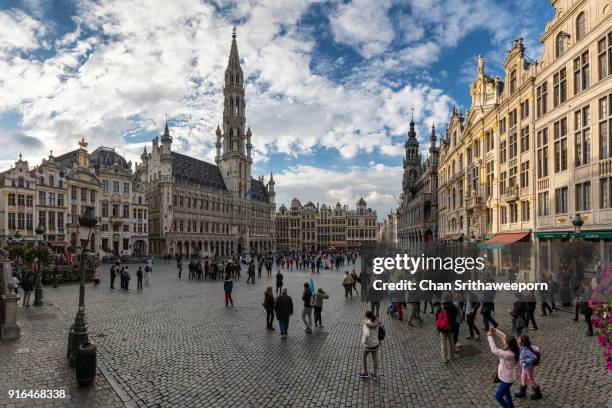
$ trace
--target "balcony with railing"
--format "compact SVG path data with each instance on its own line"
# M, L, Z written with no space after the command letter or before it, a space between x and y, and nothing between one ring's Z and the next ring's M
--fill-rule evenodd
M518 200L519 196L519 190L518 185L514 185L506 188L506 189L502 195L502 201L507 202L512 202Z

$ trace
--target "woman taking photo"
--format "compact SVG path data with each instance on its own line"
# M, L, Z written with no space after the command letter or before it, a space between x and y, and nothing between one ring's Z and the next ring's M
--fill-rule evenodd
M514 337L508 337L502 332L494 328L490 328L488 332L488 341L490 346L491 352L499 358L499 363L493 378L494 382L499 384L495 397L498 402L505 408L513 408L511 392L511 387L515 378L515 368L519 363L520 350L517 342ZM501 340L503 349L497 347L494 336Z

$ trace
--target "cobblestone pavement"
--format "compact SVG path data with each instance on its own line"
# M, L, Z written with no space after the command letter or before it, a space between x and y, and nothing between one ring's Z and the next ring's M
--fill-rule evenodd
M312 277L307 271L283 271L286 285L294 301L295 313L290 322L288 340L280 340L278 333L265 330L265 313L262 307L264 289L275 278L263 278L254 285L245 283L245 276L234 285L235 308L224 307L222 281L178 281L174 264L156 260L151 287L141 292L136 290L134 265L130 267L133 278L130 291L109 288L109 267L103 264L102 285L87 287L87 313L92 340L98 347L98 359L118 394L112 394L107 381L99 376L95 387L75 393L73 373L67 369L64 358L66 334L78 301L77 285L46 288L47 314L55 308L67 318L52 320L53 331L42 326L42 333L21 315L26 335L17 343L0 345L2 362L9 360L9 370L1 370L0 407L7 404L5 390L10 387L43 388L63 387L71 390L72 401L53 401L57 405L77 403L77 398L86 398L85 406L114 405L120 400L128 406L157 407L405 407L495 407L494 386L490 377L497 364L485 340L466 341L467 325L461 327L461 343L469 345L457 359L445 366L440 360L438 339L432 315L427 312L423 326L409 327L407 322L391 321L384 315L387 335L381 348L382 377L378 382L358 379L360 359L360 320L366 307L358 297L345 298L341 283L343 272L322 271L314 277L316 286L324 288L330 295L323 308L323 329L316 328L313 334L306 334L300 318L302 285ZM611 407L612 378L602 365L602 350L593 338L585 338L585 322L574 323L569 312L560 311L550 317L537 319L541 330L530 332L534 343L542 347L542 363L537 373L544 396L540 402L514 400L518 407ZM510 304L496 304L498 322L503 330L509 328L510 320L504 310ZM44 356L35 358L31 350L44 348ZM18 349L28 346L30 353L19 354Z
M94 384L85 388L80 387L76 381L75 370L70 367L66 358L68 330L71 322L46 299L47 304L42 307L18 308L18 321L21 327L21 338L15 341L7 340L0 340L0 406L10 408L39 406L50 407L82 407L93 406L92 401L99 407L124 407L123 403L113 390L104 376L98 371ZM33 390L65 390L65 398L55 399L9 399L8 390L28 391ZM65 295L78 293L78 286L61 288ZM49 292L54 290L50 287Z

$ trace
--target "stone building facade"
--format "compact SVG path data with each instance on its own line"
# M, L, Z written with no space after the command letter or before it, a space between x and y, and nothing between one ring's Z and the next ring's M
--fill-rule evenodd
M143 255L148 253L147 220L147 208L138 192L133 191L135 180L131 162L128 162L112 148L101 146L93 151L90 156L91 164L100 182L99 203L100 228L99 233L101 250L104 254L121 255Z
M408 138L405 144L406 151L403 166L402 192L400 196L400 205L398 209L397 228L397 239L400 246L406 248L422 242L433 242L437 235L438 205L438 160L439 150L436 144L437 137L434 125L431 131L429 153L427 159L423 162L420 152L420 147L415 130L415 122L411 120Z
M441 239L467 239L485 242L493 238L503 244L517 241L545 243L548 254L548 268L556 268L553 255L563 241L571 237L574 231L571 221L577 212L584 223L582 229L583 237L596 243L604 261L610 261L612 254L612 180L612 119L610 115L612 100L612 5L610 1L584 0L556 0L551 2L557 11L541 38L545 49L539 61L533 61L526 57L522 39L515 40L504 61L504 78L487 76L483 57L479 57L475 79L470 90L473 102L465 115L454 109L445 137L440 143L439 198L439 235Z
M34 243L40 238L36 236L35 229L36 229L35 220L36 211L35 202L37 198L36 189L36 179L30 170L28 162L23 160L20 154L19 159L14 166L0 174L0 188L2 192L2 196L0 202L0 247L5 247L15 241L15 235L19 230L22 242L29 242Z
M610 264L612 260L612 12L612 2L608 0L592 0L586 1L558 0L552 2L556 12L541 38L544 48L535 82L536 107L535 118L535 159L538 164L534 170L536 202L536 229L535 240L543 244L539 247L548 254L550 268L555 268L560 242L568 238L575 231L571 221L577 212L584 222L582 233L584 238L596 244L603 262Z
M246 125L244 90L244 75L241 67L234 31L228 64L225 73L223 126L216 129L216 165L172 151L173 140L167 125L162 136L153 140L151 153L144 151L137 169L140 185L149 205L149 234L152 253L156 255L193 255L228 256L245 252L264 252L275 250L275 200L274 182L272 174L266 184L262 176L256 179L251 177L252 132Z
M398 211L388 214L382 222L378 224L378 241L394 246L398 245L398 232L397 228L398 224Z
M32 168L20 158L12 168L0 174L3 180L1 187L5 199L1 205L0 228L1 246L14 242L15 231L19 230L23 242L33 243L42 238L58 252L69 250L73 251L81 245L81 240L87 238L88 231L80 230L78 218L87 206L93 206L99 223L91 232L88 249L99 256L148 254L146 226L142 234L132 234L138 230L138 224L146 225L147 206L142 197L132 194L132 185L134 178L130 163L112 149L100 147L90 154L87 150L87 144L84 139L79 142L79 148L59 156L50 155L39 165ZM43 236L36 236L35 230L40 224L46 228ZM138 221L137 214L144 216L145 221ZM137 207L140 212L130 212Z
M289 209L282 204L276 215L276 228L277 248L281 251L318 251L333 248L339 249L358 248L368 243L377 241L377 220L376 211L368 208L364 199L360 198L356 204L356 210L349 210L348 206L337 203L335 207L331 207L324 204L320 205L309 202L302 206L298 199L294 198Z

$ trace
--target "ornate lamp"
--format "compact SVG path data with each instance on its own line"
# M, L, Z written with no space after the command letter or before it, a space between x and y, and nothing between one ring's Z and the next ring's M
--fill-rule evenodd
M81 276L79 290L79 304L77 313L73 324L70 329L68 344L68 355L72 367L76 364L77 353L79 346L85 343L89 343L88 334L89 334L87 324L85 313L85 275L87 256L87 248L92 228L94 228L98 222L95 213L94 207L88 206L78 219L80 227L88 228L87 240L83 240L80 264L80 272Z

